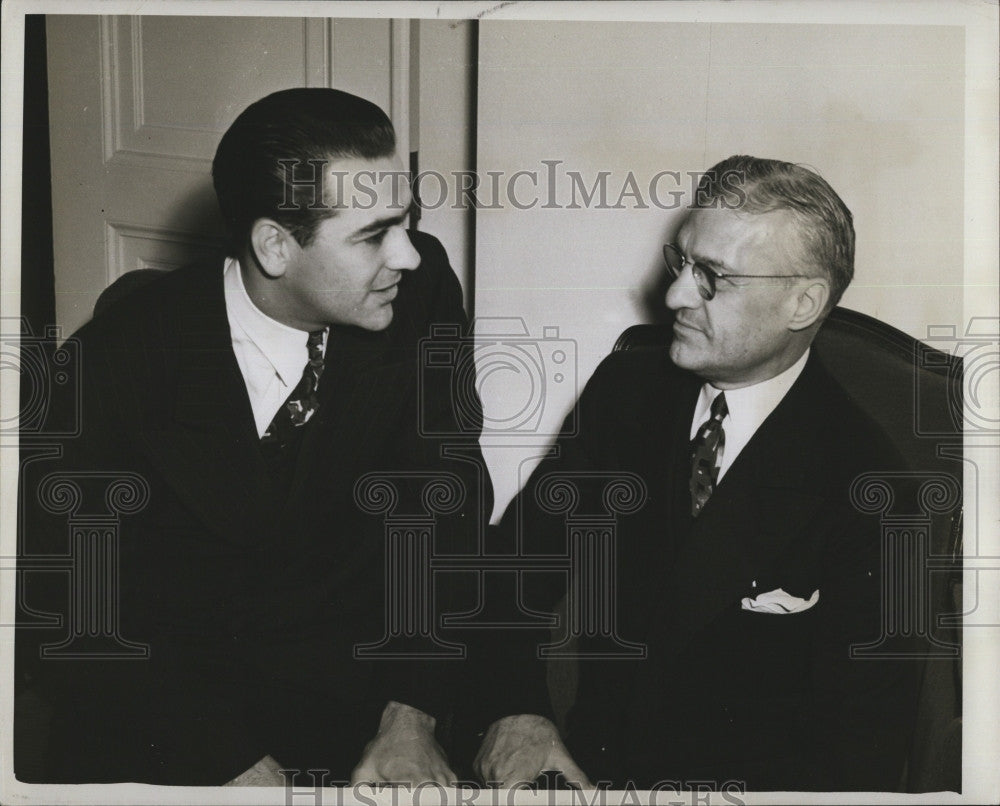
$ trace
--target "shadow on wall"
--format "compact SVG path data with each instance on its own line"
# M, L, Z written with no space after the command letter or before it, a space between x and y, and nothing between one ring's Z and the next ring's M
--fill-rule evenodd
M210 177L207 173L203 180L189 192L169 215L165 223L166 228L171 231L181 233L190 233L195 239L216 242L216 248L223 248L225 241L225 230ZM199 246L192 244L192 254L205 254Z
M673 312L668 309L665 303L665 296L672 281L666 268L661 265L649 274L639 290L639 298L642 322L665 326L671 325L673 321Z
M657 244L657 254L651 262L651 268L643 282L637 290L637 296L641 322L666 326L672 325L674 315L666 306L665 297L672 280L662 259L659 254L661 244ZM676 234L685 219L684 215L670 217L670 222L662 234L662 243L670 243L676 239Z

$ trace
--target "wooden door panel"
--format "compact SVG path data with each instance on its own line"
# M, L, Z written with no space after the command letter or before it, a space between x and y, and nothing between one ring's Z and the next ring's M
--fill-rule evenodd
M101 29L105 107L106 157L111 161L153 158L139 163L156 167L155 158L183 160L181 168L199 172L209 165L219 138L238 113L250 103L271 92L293 86L325 86L329 81L330 21L320 18L121 17L102 17Z

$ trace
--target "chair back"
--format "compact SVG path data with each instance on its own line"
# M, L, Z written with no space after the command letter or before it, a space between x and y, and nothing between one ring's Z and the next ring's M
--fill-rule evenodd
M933 348L887 324L861 313L837 307L830 314L815 338L813 347L830 373L860 407L882 427L913 467L925 468L937 464L937 446L944 441L960 445L962 440L962 359ZM613 351L660 349L668 346L672 338L670 326L640 323L627 328L616 341Z

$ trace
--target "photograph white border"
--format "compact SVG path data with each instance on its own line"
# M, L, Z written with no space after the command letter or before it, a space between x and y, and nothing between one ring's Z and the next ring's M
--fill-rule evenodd
M2 227L0 231L0 313L6 318L20 316L21 182L24 14L113 14L301 16L346 17L551 20L569 19L695 22L948 25L966 28L964 323L975 317L996 318L1000 312L997 283L998 209L998 10L996 2L965 0L927 0L876 2L808 0L600 3L589 2L483 3L232 2L228 0L124 2L117 0L8 0L2 6ZM1000 674L1000 627L965 630L964 682L963 793L918 795L810 794L760 793L743 796L745 803L979 803L1000 801ZM144 803L203 804L291 803L283 790L164 787L131 784L59 786L20 784L12 776L13 629L1 628L0 691L5 692L0 703L0 801L7 803ZM999 438L986 442L968 437L965 446L997 452L980 469L980 490L966 491L966 505L979 506L976 521L982 528L997 529L1000 492L998 468ZM18 446L6 442L0 452L0 517L0 558L15 554ZM965 591L978 591L978 606L1000 618L1000 585L996 585L997 571L985 572L981 580L975 568L966 568ZM0 624L12 624L15 610L14 575L5 571L0 582ZM1000 561L1000 533L978 534L979 557ZM6 373L0 399L5 418L18 409L18 383L10 383ZM517 803L574 802L568 793L559 793L560 799L520 792ZM322 799L322 803L351 802L331 790ZM390 793L372 795L373 802L393 803ZM296 795L295 803L313 803L310 795ZM485 790L477 802L497 803ZM690 795L681 794L672 799L690 803ZM711 802L728 802L717 795Z

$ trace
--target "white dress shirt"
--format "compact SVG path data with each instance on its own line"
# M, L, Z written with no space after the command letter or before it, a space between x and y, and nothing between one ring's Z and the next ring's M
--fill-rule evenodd
M251 300L244 285L238 260L231 257L226 259L224 266L224 294L234 353L245 382L253 412L258 435L263 436L273 418L300 380L308 360L308 332L289 327L264 314ZM323 340L324 355L328 336L327 331Z
M718 480L721 479L764 421L779 404L801 373L806 363L810 351L808 349L795 363L777 376L747 387L724 390L728 413L721 423L726 437L719 464ZM710 406L721 390L706 382L702 387L696 405L689 435L693 440L700 427L710 416Z

